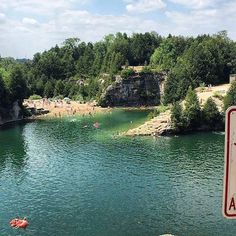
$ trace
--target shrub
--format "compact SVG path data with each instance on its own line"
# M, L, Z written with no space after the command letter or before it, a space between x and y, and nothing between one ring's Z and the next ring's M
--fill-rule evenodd
M149 67L145 66L144 66L140 73L141 74L147 74L152 73L152 71Z
M32 95L28 98L31 100L38 100L43 98L39 95L35 94L33 95Z
M188 129L189 128L193 128L198 126L201 122L201 111L199 101L196 92L190 87L188 90L185 100L185 105L184 116L186 120Z
M215 91L213 94L213 97L217 98L222 101L224 98L225 97L221 94L220 93L219 91Z
M159 106L154 110L148 114L148 118L152 119L153 118L166 111L169 109L169 106L159 105L161 106Z
M203 88L207 87L206 86L206 85L203 81L201 84L200 82L200 87Z
M77 95L72 96L72 100L77 101L83 102L84 100L82 95L81 94L77 94Z
M135 72L132 68L128 68L121 71L121 77L126 79L127 78L135 74Z
M206 87L205 83L203 82L199 84L201 85L198 87L200 87L199 90L200 92L204 92Z
M227 108L233 105L236 105L236 81L232 82L231 86L224 99L224 110L227 110Z
M64 99L64 96L63 95L59 95L53 98L56 100L60 100Z
M179 102L175 102L172 107L171 110L171 124L174 130L177 131L181 131L184 127L185 122L183 114L183 109L180 103Z
M218 109L216 104L212 98L210 96L210 99L209 97L204 105L202 112L203 122L211 128L218 127L216 126L222 125L223 118Z

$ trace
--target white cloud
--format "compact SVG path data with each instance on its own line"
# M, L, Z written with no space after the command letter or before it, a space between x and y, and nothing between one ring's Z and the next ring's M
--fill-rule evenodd
M170 29L171 33L176 34L189 35L195 35L199 34L208 33L212 34L222 30L227 30L230 37L236 39L236 34L234 30L236 23L236 19L232 16L236 14L236 1L231 1L229 2L225 2L214 7L209 7L192 9L189 13L185 13L178 11L166 11L166 15L169 20L171 26Z
M131 3L127 5L126 4L126 8L128 12L140 13L144 13L153 11L162 9L166 7L166 4L161 0L140 0L136 1L129 2Z
M0 14L0 24L4 23L6 21L6 17L5 14L1 13Z
M218 1L219 0L170 0L171 2L182 5L189 8L197 9L201 9L209 7L214 7Z
M215 33L221 30L228 30L230 37L236 39L236 33L234 30L236 23L236 18L232 16L236 15L236 0L230 0L226 2L222 0L205 0L204 2L199 0L165 0L166 3L181 4L188 8L188 12L179 7L173 10L173 4L169 4L165 5L164 0L120 0L126 3L128 13L132 12L143 13L164 8L166 12L161 20L161 12L157 21L148 14L127 14L121 15L97 14L84 10L79 10L78 4L76 10L72 5L76 3L85 4L92 0L52 0L0 0L0 52L1 56L31 57L34 53L48 49L55 45L63 42L66 38L73 37L78 37L83 41L96 41L101 39L106 35L110 33L123 32L131 33L136 32L156 31L160 34L164 35L170 34L195 35L205 33Z
M6 10L10 10L11 12L26 13L32 14L47 15L52 15L56 12L60 11L64 11L64 9L69 9L74 0L24 0L20 0L22 1L16 0L1 0L1 5L5 7L3 8ZM82 0L85 1L87 0Z
M106 34L111 33L116 33L117 31L126 32L131 32L135 31L140 32L144 31L148 28L153 31L157 26L155 22L151 20L144 20L140 18L126 15L117 16L111 15L106 15L92 14L87 11L75 11L69 10L58 16L58 17L51 21L45 27L47 28L47 32L55 33L62 32L64 33L64 37L67 35L76 35L82 38L83 40L92 41L100 39Z
M38 25L38 21L33 18L29 18L25 17L22 19L22 23L26 25L38 26L36 25Z
M155 30L156 28L163 29L155 21L151 20L143 19L137 16L123 15L118 16L110 15L93 14L87 11L71 10L67 10L57 15L48 21L39 23L35 18L24 17L21 21L10 19L5 26L0 28L1 30L0 41L1 55L6 56L27 57L31 57L34 53L48 49L57 44L61 44L66 38L73 37L78 37L83 41L95 41L100 40L106 35L110 33L123 32L130 34L134 32L143 32ZM33 26L37 25L37 27Z

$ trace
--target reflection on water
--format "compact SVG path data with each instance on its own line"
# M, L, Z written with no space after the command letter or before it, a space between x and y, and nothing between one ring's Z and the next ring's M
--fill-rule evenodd
M92 117L79 117L45 121L41 121L11 128L0 132L0 186L3 191L0 192L0 218L1 222L0 234L5 235L84 235L106 235L157 235L168 233L179 235L235 235L236 226L230 221L223 219L221 212L221 201L222 189L224 136L220 134L196 134L187 136L154 138L149 137L139 138L116 137L117 133L144 121L147 114L143 112L129 112L115 111L114 113ZM8 221L17 215L29 217L30 227L25 231L18 231L9 228ZM101 123L99 129L92 127L95 122Z
M0 137L0 170L3 171L6 166L10 166L15 174L20 173L21 173L27 161L26 149L27 149L24 139L24 126L15 126L13 129L9 130L1 130Z

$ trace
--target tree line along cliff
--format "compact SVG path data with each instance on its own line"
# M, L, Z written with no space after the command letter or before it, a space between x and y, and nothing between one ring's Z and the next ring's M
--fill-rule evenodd
M229 74L236 72L236 42L227 37L227 32L223 31L213 35L201 35L194 37L172 36L163 37L155 32L147 33L136 33L130 36L124 33L118 33L114 35L107 35L100 41L94 43L88 42L89 43L82 42L77 38L71 38L64 41L62 45L57 45L46 51L35 54L32 60L15 60L11 58L0 58L0 83L1 88L0 93L1 108L7 108L16 100L20 101L24 98L28 97L34 93L43 97L54 97L58 96L69 97L72 99L85 101L93 99L99 100L110 85L115 86L118 74L124 79L123 84L128 80L124 77L127 72L130 77L129 86L130 89L133 85L132 96L127 96L119 100L125 105L131 103L132 97L136 96L134 92L139 93L141 103L152 104L158 104L160 101L158 91L154 89L151 94L138 89L137 84L146 88L153 83L155 85L155 74L162 73L166 75L164 90L164 94L161 99L164 104L173 103L180 100L185 97L189 87L195 88L202 84L210 84L214 85L228 82ZM132 80L132 70L128 66L137 66L140 65L144 66L144 72L148 74L152 73L152 83L144 73L136 80Z

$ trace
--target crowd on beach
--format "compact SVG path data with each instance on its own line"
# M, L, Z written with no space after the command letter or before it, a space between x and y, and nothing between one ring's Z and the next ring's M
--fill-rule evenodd
M68 99L66 100L59 99L55 100L48 99L46 98L42 98L44 99L34 100L29 100L29 99L24 101L24 105L29 108L40 109L46 110L50 113L43 115L46 116L58 117L67 116L72 116L76 114L87 115L92 115L96 112L102 110L102 108L95 106L97 105L93 102L89 103L81 103L77 101L72 101Z

